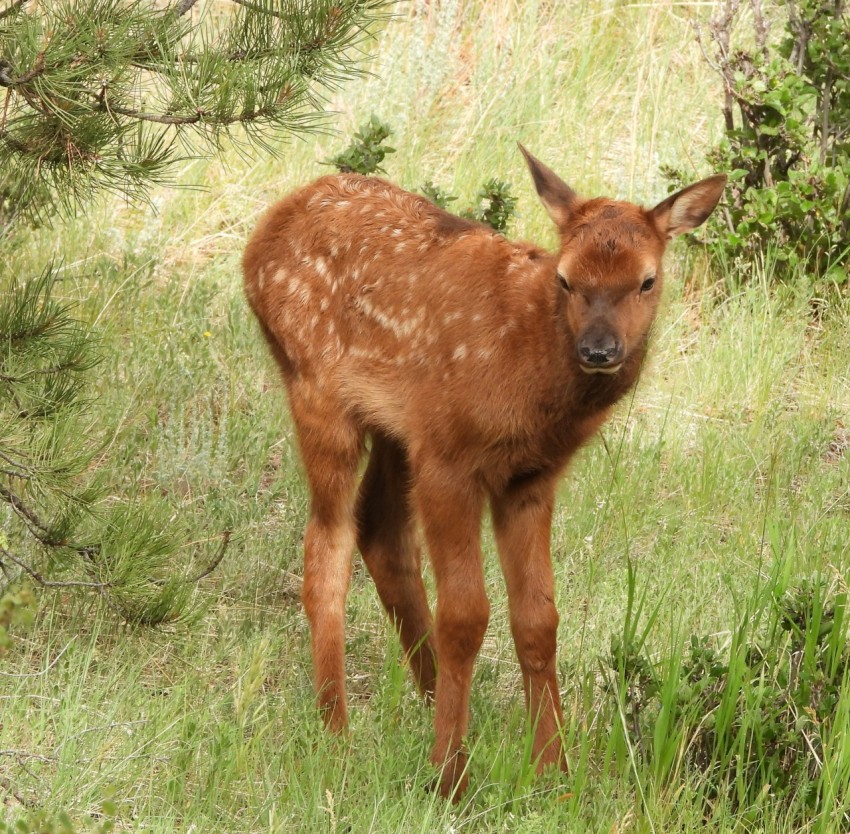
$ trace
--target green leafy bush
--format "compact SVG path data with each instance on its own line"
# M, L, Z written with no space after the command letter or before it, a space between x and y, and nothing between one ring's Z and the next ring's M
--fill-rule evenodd
M394 153L395 149L384 144L392 133L392 129L373 114L368 122L355 132L353 140L345 150L327 161L341 172L346 173L352 172L368 175L376 173L384 173L381 163L388 154Z
M476 203L472 209L467 210L463 215L486 224L500 232L505 232L510 221L514 217L517 200L511 193L510 184L492 177L484 183L476 195Z
M325 162L343 173L354 172L366 175L384 172L380 165L387 154L394 153L395 149L383 144L392 133L392 129L373 114L369 122L363 125L354 135L353 140L345 150ZM515 214L516 199L511 193L510 184L492 177L484 183L475 196L473 205L460 212L460 216L488 225L499 232L505 232L509 223ZM449 204L458 200L457 196L446 191L429 179L420 189L421 193L439 207L448 211Z
M430 180L423 184L420 190L423 195L440 208L447 210L450 203L456 201L458 197L447 192Z
M756 4L751 12L752 38L746 38L735 30L739 15L738 0L726 0L725 7L709 25L714 66L723 79L725 133L719 144L707 153L711 169L729 172L730 181L725 208L712 217L706 229L707 240L738 276L745 276L750 263L768 255L779 263L778 275L797 273L799 268L812 277L843 285L850 262L850 99L850 20L840 1L791 0L784 9L782 37L771 40L769 27ZM685 183L683 173L669 168L664 171L675 189ZM746 48L736 44L738 40L749 44Z

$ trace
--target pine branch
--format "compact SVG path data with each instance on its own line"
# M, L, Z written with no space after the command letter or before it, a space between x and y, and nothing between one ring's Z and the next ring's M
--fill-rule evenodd
M23 560L17 557L5 548L0 545L0 556L10 561L21 569L40 586L46 588L72 588L103 589L113 587L113 583L105 582L91 582L76 580L51 580L45 579L42 575Z
M44 375L53 375L63 373L68 371L81 370L80 363L73 359L47 368L37 368L29 369L25 374L17 376L13 376L0 373L0 381L10 384L19 384L35 376Z
M84 545L76 545L64 540L57 540L51 534L51 528L43 522L36 512L26 505L19 496L0 485L0 498L8 503L16 514L25 521L27 528L36 540L43 545L53 549L60 548L74 552L90 560L100 553L100 545L96 544Z
M180 0L173 8L174 16L180 17L187 13L197 2L197 0Z
M0 11L0 21L13 13L30 0L13 0L13 2L7 7Z
M35 527L42 535L41 537L33 531L37 538L44 543L51 543L43 539L49 534L49 527L41 521L39 517L31 510L29 509L19 497L0 484L0 497L9 504L16 513L27 522L28 526Z
M143 121L166 125L191 125L203 123L212 126L228 126L255 121L261 118L271 116L275 111L271 108L260 108L255 111L227 117L213 116L201 110L191 115L160 114L144 112L104 103L104 109L131 118Z
M33 476L33 471L17 460L9 456L0 449L0 458L8 465L14 468L14 472L6 472L6 474L10 474L14 477L25 479L29 479Z
M193 133L212 150L230 129L256 147L268 149L274 135L315 130L322 93L361 73L352 58L394 0L336 0L332 3L289 0L234 0L229 15L197 15L198 0L72 3L36 2L0 0L0 163L0 221L7 233L14 221L44 220L57 211L72 213L105 189L142 199L178 158L177 140L184 137L188 154L197 154ZM28 577L43 587L92 589L127 620L152 624L180 617L197 604L193 587L220 567L231 542L231 530L225 530L210 562L193 561L191 570L174 570L174 558L181 545L174 527L173 508L145 493L133 499L103 501L90 475L98 441L76 417L90 410L82 395L83 375L94 355L84 326L49 294L56 275L51 265L41 278L18 284L0 302L0 501L33 550L22 551L2 540L0 572ZM54 580L33 554L44 555L70 572Z
M100 551L100 545L74 545L64 541L57 541L50 537L50 528L17 495L0 484L0 497L10 505L16 513L26 521L31 532L41 544L54 548L59 547L68 549L91 558ZM222 540L216 555L208 566L189 580L190 583L195 584L213 573L222 562L229 545L232 535L232 530L225 530L222 534ZM48 583L28 566L4 549L3 554L21 567L42 585L50 587ZM57 587L71 587L75 585L81 587L111 587L113 583L60 583ZM7 473L14 476L19 477L18 473Z
M0 130L0 140L6 143L10 148L18 153L23 154L29 153L31 149L29 147L26 143L22 142L15 137L11 135L5 130Z

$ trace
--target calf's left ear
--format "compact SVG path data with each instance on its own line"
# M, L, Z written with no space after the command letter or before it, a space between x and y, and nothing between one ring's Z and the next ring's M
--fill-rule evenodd
M700 181L681 190L667 198L652 209L651 214L658 229L668 239L680 234L690 231L702 224L713 211L723 193L727 179L726 174L719 174Z

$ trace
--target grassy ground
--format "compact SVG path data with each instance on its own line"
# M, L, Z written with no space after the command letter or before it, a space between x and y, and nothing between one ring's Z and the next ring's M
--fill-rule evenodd
M99 329L104 357L93 386L109 447L100 464L117 486L171 503L176 523L200 539L235 530L228 558L198 592L207 607L196 621L155 630L123 627L96 599L41 592L36 625L21 634L0 668L0 818L14 819L30 807L84 818L112 797L118 830L274 832L840 830L848 749L833 751L835 803L802 815L767 791L757 808L720 797L706 805L705 775L680 763L663 775L627 738L605 683L611 639L636 621L629 603L631 565L648 657L665 658L689 634L729 636L778 565L791 577L826 576L843 589L850 556L850 454L843 454L850 403L850 304L837 297L820 314L807 291L772 290L769 263L744 288L731 288L682 246L671 252L667 297L648 367L633 397L575 462L564 484L552 539L561 623L559 653L571 773L532 777L519 674L509 637L504 589L494 557L486 565L493 615L472 691L472 791L454 808L427 793L430 716L416 698L370 581L358 561L350 595L348 642L353 731L342 741L323 734L312 705L308 634L298 598L306 495L280 387L242 296L238 259L246 237L269 201L324 170L317 162L345 145L345 138L325 136L284 145L277 161L228 153L222 161L187 163L180 180L204 189L156 194L155 210L108 205L61 227L25 234L7 256L14 272L33 275L51 255L66 264L62 292ZM550 243L553 236L514 145L519 139L581 191L655 202L665 194L659 163L699 170L700 150L717 126L716 85L703 64L689 24L706 11L697 4L572 0L568 3L448 2L404 8L377 44L373 75L339 93L334 124L345 136L374 111L396 129L387 174L410 188L430 179L469 200L483 180L494 175L512 181L521 201L514 234ZM679 759L689 738L669 743Z

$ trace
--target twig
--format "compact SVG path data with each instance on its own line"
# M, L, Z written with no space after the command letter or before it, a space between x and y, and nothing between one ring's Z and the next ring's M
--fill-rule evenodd
M11 561L19 567L42 587L49 588L61 588L78 587L100 589L112 587L112 583L106 582L90 582L78 580L69 580L65 581L57 580L47 580L38 572L25 562L4 548L0 546L0 555Z
M133 726L147 725L150 720L146 718L122 722L114 722L104 725L85 728L74 734L66 737L56 746L55 750L57 754L61 752L65 745L79 739L83 736L90 733L100 732L104 733L117 728L129 728Z
M35 760L45 762L53 762L57 760L53 757L48 757L41 755L19 750L0 750L0 756L10 756L20 760Z
M30 477L35 474L33 470L14 458L11 457L0 449L0 458L8 465L14 468L18 472L25 472L27 475L17 474L17 477Z
M187 115L181 116L177 115L148 113L118 106L112 104L105 101L101 109L107 109L110 113L115 113L132 118L155 123L169 125L184 125L195 124L201 121L204 115L201 110L191 116Z
M0 20L11 14L16 10L29 1L27 0L14 0L11 4L0 12Z
M231 538L232 534L232 530L225 530L222 534L222 541L218 552L210 565L190 580L194 584L207 577L219 566L222 561Z
M12 506L13 510L25 519L39 530L45 535L49 533L49 527L40 520L36 514L32 511L13 493L0 484L0 497Z
M24 480L30 480L33 478L31 476L23 472L19 471L8 470L0 467L0 474Z
M21 805L25 807L31 807L33 803L30 802L23 797L15 788L11 780L0 776L0 786Z
M729 54L731 30L739 9L739 0L727 0L722 14L710 20L709 25L709 30L717 48L718 60L714 67L721 77L724 87L724 98L723 113L725 126L728 134L734 130L733 105L735 98L735 92L729 76L729 68L730 58ZM705 50L700 40L700 47L705 56Z
M10 73L11 68L12 70L11 64L4 60L0 60L0 86L10 87L15 83ZM3 124L5 124L5 107L4 110L4 117Z
M39 542L48 547L63 547L73 551L91 560L94 556L100 552L100 546L96 544L90 545L77 545L64 541L59 541L50 537L50 528L39 517L35 512L28 508L18 496L0 485L0 498L10 504L15 512L27 522L27 526L30 532Z
M828 67L823 89L822 108L820 131L820 164L823 165L826 160L829 145L830 131L830 121L831 99L833 80L833 75L832 68Z
M24 374L20 376L13 376L0 373L0 380L9 384L18 384L25 381L34 376L47 375L53 375L68 371L81 370L80 362L72 360L67 362L58 364L47 368L29 370Z
M180 0L174 7L174 12L177 17L179 17L187 13L197 2L197 0Z
M149 122L168 125L189 125L199 123L207 119L211 125L220 126L227 126L235 124L251 122L269 115L274 111L270 108L262 108L235 116L225 117L210 117L204 110L198 110L195 114L187 115L158 114L145 112L104 103L106 109L127 117Z
M37 54L34 66L27 73L13 80L15 85L23 86L43 74L46 70L45 61L46 50L42 50Z
M764 18L761 7L761 0L751 0L753 16L753 21L756 37L756 43L763 56L767 58L768 53L767 48L767 40L769 32L769 27Z

